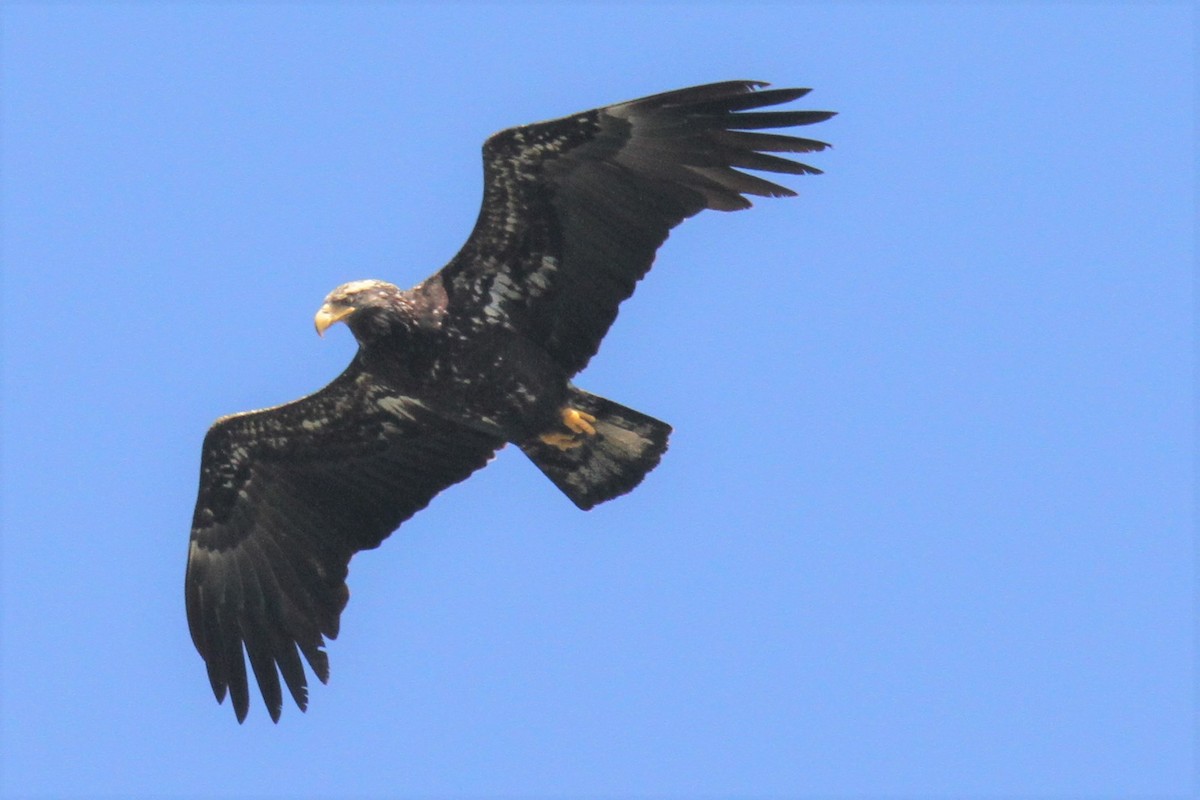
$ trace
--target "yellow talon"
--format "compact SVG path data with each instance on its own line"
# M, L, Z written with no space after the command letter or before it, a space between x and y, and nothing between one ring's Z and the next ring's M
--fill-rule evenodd
M561 411L563 424L574 433L591 436L596 434L596 429L590 424L596 421L595 417L585 412L582 412L568 406Z
M538 438L543 442L564 451L578 447L583 444L583 437L596 435L596 430L592 424L597 419L592 415L567 406L561 410L561 419L564 426L570 433L557 431L541 434Z
M565 433L553 432L539 435L539 439L546 444L550 445L564 451L576 448L582 445L582 440L577 439L575 435Z

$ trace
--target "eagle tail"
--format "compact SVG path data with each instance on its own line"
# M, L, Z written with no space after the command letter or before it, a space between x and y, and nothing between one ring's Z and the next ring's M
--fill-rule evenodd
M519 444L520 448L538 467L575 505L584 510L629 492L657 465L666 449L672 428L666 423L601 397L571 387L567 405L584 418L595 433L560 436L555 444L537 436Z

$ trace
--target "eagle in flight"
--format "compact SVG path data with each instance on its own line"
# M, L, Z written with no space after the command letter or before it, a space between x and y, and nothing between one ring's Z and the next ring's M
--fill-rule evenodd
M705 209L735 211L751 205L744 195L791 197L795 192L742 170L815 175L821 170L774 154L825 150L825 142L761 131L822 122L834 112L760 109L800 99L809 89L766 89L762 82L730 81L677 90L499 132L483 144L484 194L478 220L462 249L445 267L409 291L376 279L349 282L330 292L314 318L318 334L343 321L359 344L350 365L325 388L289 404L221 417L203 441L198 498L193 518L185 580L186 619L218 702L229 693L239 723L249 708L247 658L272 719L278 721L283 703L280 676L301 711L307 707L308 691L301 655L322 683L330 673L324 638L335 639L348 597L348 563L356 552L374 547L439 493L484 466L505 443L515 444L578 507L585 510L632 490L661 459L672 427L656 419L580 389L570 382L586 365L673 226Z

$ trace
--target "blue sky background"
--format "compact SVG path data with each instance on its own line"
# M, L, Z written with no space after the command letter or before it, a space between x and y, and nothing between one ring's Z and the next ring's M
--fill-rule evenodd
M1186 797L1196 787L1193 352L1195 14L1189 4L354 4L12 4L3 6L3 491L0 782L5 797L590 796ZM288 400L324 385L353 354L347 330L318 340L310 319L326 292L345 280L375 276L411 286L451 257L475 220L480 192L479 144L494 130L691 84L739 77L815 88L799 106L841 112L812 132L836 147L810 159L828 174L786 180L802 194L736 214L708 213L677 229L579 385L669 421L677 428L665 461L633 495L581 514L515 450L443 496L350 570L352 599L331 652L332 680L273 726L257 698L245 726L215 703L184 623L182 579L202 435L217 415Z

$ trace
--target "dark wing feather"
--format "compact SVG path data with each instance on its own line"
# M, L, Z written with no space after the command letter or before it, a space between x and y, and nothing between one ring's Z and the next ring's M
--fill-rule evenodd
M376 382L358 360L321 392L286 405L224 418L211 427L204 441L199 492L193 523L185 583L188 622L195 646L205 660L212 689L220 702L229 691L238 721L244 720L250 702L243 648L272 718L278 721L283 700L279 674L300 709L307 706L307 684L300 653L322 683L329 677L324 637L337 637L340 614L350 596L345 582L351 557L360 550L376 547L400 524L429 503L436 494L486 464L502 441L440 419L411 398L402 397Z
M796 174L819 174L816 168L768 153L805 153L827 148L824 142L753 130L813 124L834 115L824 111L748 111L795 100L807 94L807 89L761 89L765 83L738 80L673 91L533 125L509 129L492 136L484 145L485 189L481 212L472 234L458 255L433 279L442 281L450 297L450 311L469 329L499 324L516 329L542 345L569 374L585 367L616 316L619 304L631 295L638 280L649 270L655 253L675 225L704 209L737 210L751 206L744 195L791 196L793 191L739 169Z

